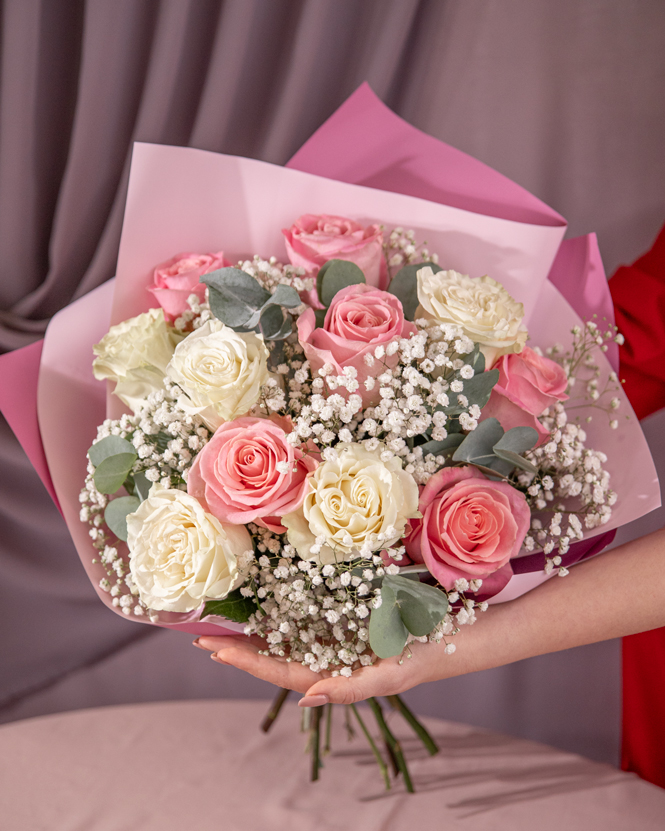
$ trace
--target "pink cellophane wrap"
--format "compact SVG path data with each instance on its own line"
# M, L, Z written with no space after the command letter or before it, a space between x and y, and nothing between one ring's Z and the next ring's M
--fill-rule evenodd
M413 128L391 113L364 84L296 155L290 164L307 172L192 149L143 144L135 144L115 285L110 282L58 313L47 331L39 380L39 423L48 467L70 531L94 586L105 573L90 562L95 554L79 515L78 493L85 477L87 451L104 416L116 417L123 408L91 374L92 345L114 324L155 305L147 289L154 266L180 250L223 250L232 261L256 253L286 260L281 230L302 213L337 213L361 221L413 228L441 258L442 265L476 276L489 273L525 304L532 345L570 344L570 328L580 320L569 302L585 317L595 312L612 319L611 301L594 236L562 242L565 220L533 196L483 164ZM660 493L653 463L638 422L622 392L621 429L612 432L601 413L588 426L589 445L605 451L619 496L610 524L586 533L594 537L659 507ZM160 624L198 634L221 630L213 624L197 622L194 615L160 615ZM494 601L507 600L526 592L545 579L542 572L516 575ZM99 590L100 597L110 606L110 596Z

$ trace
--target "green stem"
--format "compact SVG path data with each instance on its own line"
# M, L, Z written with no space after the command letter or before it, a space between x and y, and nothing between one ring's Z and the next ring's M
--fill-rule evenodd
M355 731L354 731L350 716L351 710L349 707L344 707L345 719L345 727L347 734L347 740L350 741L355 737Z
M326 710L326 718L325 737L323 750L323 754L326 755L330 753L331 747L332 714L333 710L333 704L327 704L325 708Z
M311 744L311 773L310 778L312 782L318 780L319 776L319 771L321 767L320 750L320 725L322 712L320 708L312 708Z
M390 790L391 786L388 769L373 739L361 717L359 712L355 704L350 704L349 707L354 714L368 742L377 762L385 782L386 790Z
M406 761L399 742L391 732L384 718L381 706L375 698L369 698L367 701L373 712L380 730L385 740L390 746L393 753L396 759L399 769L402 774L407 792L411 793L415 792Z
M409 724L423 743L430 755L435 755L440 751L434 740L424 726L413 713L399 695L391 695L386 697L393 708L398 711Z
M280 689L262 723L261 726L262 731L267 733L277 718L284 703L290 692L288 689Z

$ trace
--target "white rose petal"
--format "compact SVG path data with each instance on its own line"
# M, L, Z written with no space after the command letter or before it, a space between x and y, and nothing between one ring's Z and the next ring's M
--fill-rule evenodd
M222 423L247 413L259 400L261 387L271 379L267 366L268 351L261 336L254 333L237 333L216 319L212 319L187 337L177 346L167 369L167 375L185 391L177 403L190 415L199 414L213 431Z
M172 357L178 336L167 328L162 309L154 309L113 326L100 342L92 348L96 357L93 363L93 373L98 380L108 379L116 382L115 394L135 412L151 392L162 389L165 371Z
M417 291L420 305L416 312L416 318L421 317L435 321L440 324L454 324L461 327L468 338L480 345L489 368L500 355L516 352L521 352L526 341L528 331L522 324L524 313L524 305L515 301L502 285L488 276L472 279L453 270L435 272L427 265L417 272Z
M236 563L251 546L251 539L245 526L222 524L213 516L205 512L199 501L180 490L162 488L158 483L151 488L148 498L142 502L137 511L127 517L128 539L131 577L144 604L150 609L174 612L189 612L198 608L204 599L222 599L243 579Z
M417 486L412 476L403 470L401 460L396 456L382 462L381 456L386 446L377 443L375 450L368 450L366 443L336 444L338 459L323 462L308 479L308 489L301 509L283 516L282 521L287 528L289 541L303 558L329 564L339 560L347 561L356 558L364 547L369 546L370 551L379 550L390 546L402 537L407 520L417 515L419 494ZM324 541L320 551L311 551L318 537Z

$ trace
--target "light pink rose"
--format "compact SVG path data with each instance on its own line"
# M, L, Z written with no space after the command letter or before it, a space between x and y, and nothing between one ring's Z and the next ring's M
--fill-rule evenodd
M336 294L326 314L323 328L315 328L315 313L309 308L298 318L298 336L314 374L327 362L334 367L334 374L341 375L344 367L351 366L357 370L358 394L362 396L364 407L379 401L379 389L377 384L371 392L365 389L364 380L371 376L376 378L382 364L375 363L374 367L368 367L364 360L366 354L373 353L377 346L387 344L396 338L407 337L416 332L415 325L405 320L401 303L395 296L364 284L347 286ZM381 359L391 368L397 364L398 354ZM345 390L337 389L343 395Z
M420 497L419 509L423 515L421 520L411 520L412 530L405 541L407 552L413 561L424 563L432 575L447 589L451 589L457 579L487 578L501 572L502 582L510 576L509 561L518 554L530 524L530 511L524 495L507 483L490 480L474 468L466 466L444 468L434 475L425 486Z
M387 287L387 268L383 252L383 235L379 225L372 225L365 227L352 220L337 216L307 214L302 216L288 229L283 230L288 257L292 264L305 269L308 277L314 277L325 263L332 259L338 259L355 263L363 271L368 285L383 289ZM321 307L317 301L313 306Z
M287 442L285 429L273 420L250 417L241 417L221 425L196 458L190 470L187 485L188 493L201 501L209 512L221 521L238 525L254 521L278 533L286 531L280 521L280 517L299 508L303 501L307 484L307 474L317 468L317 461Z
M558 401L564 401L569 398L565 391L568 384L568 379L564 370L558 363L546 357L541 356L529 347L524 347L522 352L502 356L495 365L499 372L499 381L493 390L488 404L483 408L481 420L491 417L495 417L506 431L517 426L530 426L537 430L540 444L550 435L538 419L547 408Z
M204 301L206 285L198 281L201 276L232 264L224 258L223 251L211 254L181 253L156 267L153 273L153 285L149 290L163 309L168 320L173 321L189 308L187 300L191 294L196 294L200 301Z

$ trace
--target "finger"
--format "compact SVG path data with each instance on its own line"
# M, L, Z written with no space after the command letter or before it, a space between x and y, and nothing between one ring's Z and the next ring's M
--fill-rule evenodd
M324 703L343 704L348 705L371 697L395 694L404 690L404 675L403 668L399 666L397 659L390 659L369 667L364 667L355 671L351 677L347 678L341 676L325 678L318 680L307 689L305 697L299 702L299 706L319 706Z
M194 641L193 645L211 652L216 652L223 648L237 645L250 644L258 649L265 649L265 640L255 635L250 636L240 635L230 635L228 636L201 636Z
M312 684L312 680L318 676L309 669L298 662L287 662L271 656L260 655L252 644L235 644L222 648L216 655L223 663L231 665L282 688L295 690L300 693L304 693Z

